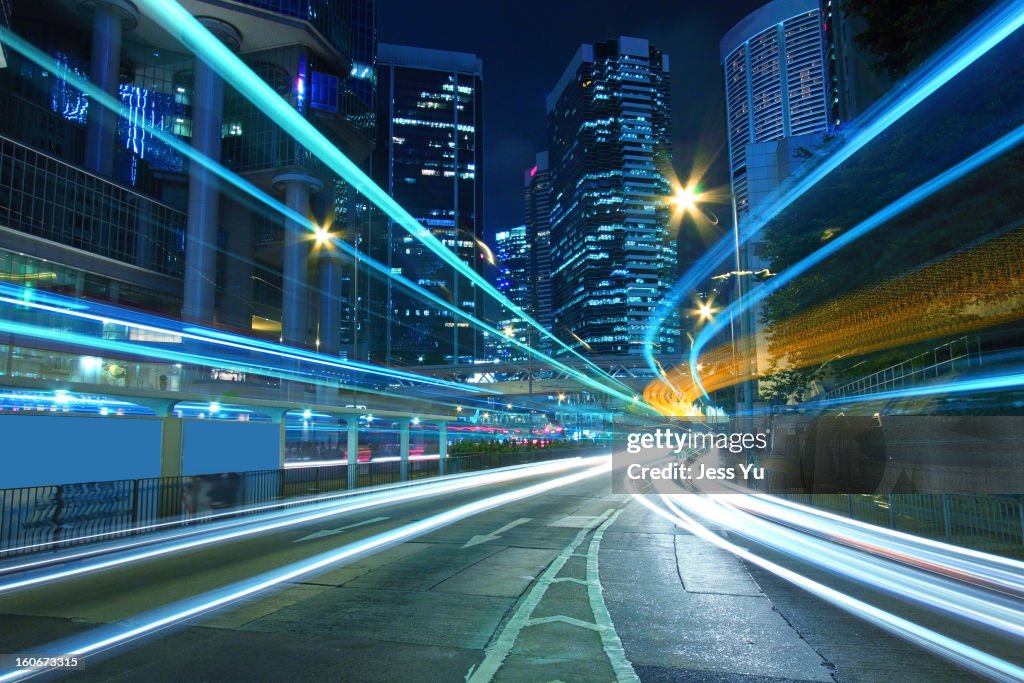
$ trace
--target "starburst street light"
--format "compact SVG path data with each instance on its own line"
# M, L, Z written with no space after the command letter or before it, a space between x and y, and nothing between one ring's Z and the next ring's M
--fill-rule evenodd
M700 192L696 183L685 186L679 186L669 200L672 204L676 205L681 213L689 213L701 216L713 225L719 225L719 220L716 214L705 205L713 197L708 193Z
M678 189L673 198L673 202L683 210L691 210L695 208L698 197L696 190L692 185Z
M331 241L332 235L329 229L323 226L316 226L313 236L316 246L321 247L328 245Z

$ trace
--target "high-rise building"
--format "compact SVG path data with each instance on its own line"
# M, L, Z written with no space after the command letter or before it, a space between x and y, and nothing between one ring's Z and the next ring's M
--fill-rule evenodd
M308 226L286 221L239 192L153 135L152 126L173 135L303 215L329 223L337 177L156 22L129 2L47 0L15 3L10 18L13 31L43 49L56 65L43 68L6 46L7 67L0 72L0 210L0 273L46 274L31 281L39 288L161 313L340 354L342 295L332 274L343 266L335 259L314 257ZM226 3L203 0L188 4L201 23L324 135L358 163L367 162L373 141L365 132L375 110L350 94L349 81L354 55L353 4L326 0L242 0ZM123 113L109 111L72 85L73 76L85 78L123 104ZM364 18L372 14L372 0L360 0Z
M452 252L478 270L482 270L480 243L483 231L482 63L475 55L395 45L381 43L378 48L377 77L378 101L378 133L373 165L374 179ZM388 315L382 322L385 329L374 334L385 347L383 361L397 364L467 362L483 355L480 335L469 323L444 309L406 293L399 286L388 284L385 296ZM375 238L389 244L389 265L393 270L473 315L480 311L481 299L478 289L396 224L388 223Z
M670 152L669 59L644 39L623 37L602 43L581 45L547 99L551 196L551 264L554 332L571 346L602 355L641 354L655 308L676 275L675 249L669 238ZM679 334L678 323L662 325L657 342L661 353L677 353Z
M507 230L497 232L495 236L495 253L498 267L497 282L498 289L515 304L529 314L532 310L534 294L532 283L532 275L536 256L534 243L530 240L527 225L520 225ZM523 319L502 307L502 314L498 321L498 327L506 337L514 338L525 344L531 344L532 327L524 323ZM498 346L495 357L514 360L526 358L527 353L507 344Z
M823 18L818 0L774 0L746 17L728 32L720 43L721 59L724 69L730 176L736 212L741 219L750 209L750 174L747 145L823 133L830 127L829 80L825 62L826 47Z
M541 325L550 330L552 326L551 239L550 217L551 201L551 188L548 151L536 153L535 164L524 172L524 210L526 238L533 247L528 275L531 285L528 311ZM538 342L538 348L546 352L550 352L551 342L547 337L542 337Z

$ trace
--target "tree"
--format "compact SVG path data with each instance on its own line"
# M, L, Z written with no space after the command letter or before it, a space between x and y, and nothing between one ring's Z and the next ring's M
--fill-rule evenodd
M855 37L857 42L876 57L875 70L896 80L906 75L958 32L994 4L994 0L845 0L844 9L847 13L862 17L866 21L867 28Z

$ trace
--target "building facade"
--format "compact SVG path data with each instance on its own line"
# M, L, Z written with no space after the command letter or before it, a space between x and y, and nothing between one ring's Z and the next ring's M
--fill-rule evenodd
M818 0L774 0L745 18L726 34L720 42L721 61L724 69L730 176L736 213L741 219L750 211L750 199L747 146L791 137L825 133L830 127L829 74L826 65L826 48L824 20Z
M668 234L671 144L668 57L643 39L624 37L603 43L581 45L547 100L549 134L552 324L554 333L572 347L600 355L640 354L653 318L654 309L676 276L675 248ZM662 327L657 342L660 353L677 353L679 326L670 322Z
M550 223L551 201L551 186L548 151L536 153L534 165L524 171L524 215L527 239L532 246L533 252L528 273L531 289L528 312L546 329L551 330L553 324L551 266L551 230ZM545 337L538 340L538 348L546 353L551 351L551 340Z
M130 1L118 0L78 3L68 0L14 1L8 18L13 30L44 53L44 66L5 45L6 66L0 75L0 272L38 289L102 301L341 355L343 293L335 283L345 263L315 254L308 225L289 223L167 144L154 131L176 138L300 213L323 225L332 223L337 178L313 156ZM321 0L197 2L188 4L202 24L331 141L358 163L367 161L374 140L365 133L375 111L349 92L355 40L352 3ZM82 77L123 105L121 113L106 109L73 83ZM362 18L372 15L373 2L362 1Z
M536 244L532 242L526 224L495 233L495 253L498 272L496 285L499 291L528 314L532 314L534 295L532 277L536 255ZM532 326L525 323L521 318L502 306L497 328L508 338L514 338L525 344L533 343ZM497 345L495 357L505 360L517 360L526 358L526 352L507 344Z
M485 254L481 250L483 212L482 63L475 55L402 46L380 43L378 50L377 75L377 143L373 164L374 180L449 249L480 272ZM470 362L484 355L480 335L467 321L388 282L383 297L387 318L377 322L384 328L374 335L384 346L383 362L400 364ZM374 240L388 245L388 263L393 273L400 274L474 316L482 305L478 289L396 224L388 222L377 230Z

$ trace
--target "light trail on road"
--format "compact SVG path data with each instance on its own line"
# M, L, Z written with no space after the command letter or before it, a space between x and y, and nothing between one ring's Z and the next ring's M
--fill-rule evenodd
M709 529L690 512L695 506L702 514L711 506L736 494L712 494L708 499L697 493L659 496L660 506L650 494L634 492L633 498L652 512L754 565L760 567L841 609L980 675L999 681L1024 681L1024 667L1001 658L854 597L782 565L728 540ZM791 554L802 562L812 561L812 557L805 554L807 546L790 546L779 539L785 538L778 528L758 528L756 535L745 521L737 524L735 517L712 512L704 519L765 545L777 544L787 546ZM1001 613L1014 612L1018 623L1024 616L1018 602L1015 609L1004 606ZM833 565L823 563L826 570L843 571ZM705 501L698 504L691 501L699 499ZM917 586L925 585L922 580L918 580Z
M491 471L448 474L439 479L429 479L380 485L371 489L357 489L318 495L312 495L294 499L214 512L204 515L201 521L202 526L184 531L174 530L183 526L193 524L196 520L188 519L163 522L114 531L73 537L65 539L69 543L99 542L104 539L125 534L138 534L164 532L160 536L129 542L119 542L115 547L103 546L84 549L59 550L45 559L28 561L17 559L0 563L0 575L7 574L35 567L44 566L151 544L251 524L260 520L253 516L262 512L279 514L283 516L303 514L312 506L339 501L358 496L363 502L373 500L378 496L392 495L394 491L411 487L438 487L464 478L479 477ZM503 472L561 464L571 459L515 465L502 468ZM3 553L23 552L52 547L52 542L6 548ZM229 519L246 514L246 519L239 520Z
M40 585L85 574L120 567L153 558L309 523L360 510L370 509L494 484L506 483L529 477L555 473L575 468L601 466L609 460L605 455L582 459L575 458L519 467L507 470L467 474L452 480L432 481L389 491L356 496L354 500L329 503L324 507L298 511L290 509L267 513L241 522L215 528L169 535L154 543L134 541L102 548L103 554L112 556L89 560L93 552L76 552L60 558L61 563L83 560L66 569L59 566L28 571L27 576L0 580L0 594ZM44 562L32 560L2 567L3 573L31 570ZM49 557L44 564L53 564Z
M835 542L846 538L835 531L828 540L807 532L807 526L797 521L798 515L790 514L790 524L780 524L750 514L729 500L730 494L705 496L690 494L666 495L661 499L672 511L682 511L721 526L763 545L831 572L899 597L912 600L923 606L943 611L952 616L966 619L1024 640L1024 611L1019 601L1000 593L994 593L950 579L951 572L921 571L908 563L896 563L872 554L873 542ZM903 548L899 554L910 557L915 551L911 548ZM933 560L935 568L943 566ZM1019 584L1024 574L1015 580Z
M488 510L549 491L609 473L611 469L610 459L605 456L581 471L465 504L431 516L341 547L234 584L136 616L129 623L113 624L97 628L85 633L35 648L40 652L61 652L74 657L84 657L97 654L187 621L301 577L334 567L342 563L411 539ZM44 670L12 671L0 676L0 683L26 679L48 672Z

